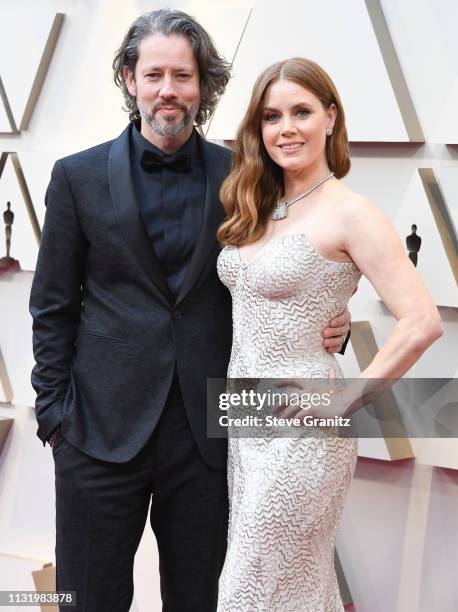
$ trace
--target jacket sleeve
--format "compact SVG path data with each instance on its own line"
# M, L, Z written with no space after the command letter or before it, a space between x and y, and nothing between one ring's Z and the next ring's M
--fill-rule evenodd
M351 331L351 327L345 339L340 351L339 350L339 354L344 355L348 343L350 339ZM351 323L350 324L351 326Z
M85 257L87 245L76 211L75 203L62 161L58 161L54 166L45 198L47 208L38 258L30 296L30 312L33 318L33 347L35 362L31 377L32 385L37 394L36 403L36 417L39 425L37 435L45 445L47 436L61 423L63 403L70 379L70 369L75 347L75 342L82 306L82 289Z

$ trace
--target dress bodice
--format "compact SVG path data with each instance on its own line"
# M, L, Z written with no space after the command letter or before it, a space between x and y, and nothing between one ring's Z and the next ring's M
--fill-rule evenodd
M233 304L233 347L227 376L232 378L279 376L312 377L327 376L330 366L336 367L335 359L322 346L322 332L328 325L329 321L343 310L359 281L361 273L353 262L335 262L322 256L303 232L285 235L271 240L249 261L242 260L238 247L225 246L219 256L217 266L219 277L231 292ZM342 375L337 367L337 375Z

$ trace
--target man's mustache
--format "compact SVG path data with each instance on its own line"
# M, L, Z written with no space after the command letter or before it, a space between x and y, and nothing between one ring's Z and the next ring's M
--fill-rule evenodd
M175 103L161 103L152 108L152 114L154 114L163 107L176 108L185 112L187 112L187 110L186 106L177 104Z

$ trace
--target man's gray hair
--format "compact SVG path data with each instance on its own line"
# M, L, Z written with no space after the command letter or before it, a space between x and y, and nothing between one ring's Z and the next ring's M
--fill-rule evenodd
M204 124L212 114L216 106L218 99L223 93L230 77L230 64L218 54L216 47L207 32L194 18L183 12L167 9L163 9L147 13L141 16L132 24L114 58L113 65L115 84L121 88L130 120L134 121L141 118L135 97L130 94L126 86L124 78L124 66L134 73L139 54L139 47L142 40L152 34L160 33L166 36L175 35L181 35L187 38L192 46L199 69L201 98L199 107L195 122L198 126Z

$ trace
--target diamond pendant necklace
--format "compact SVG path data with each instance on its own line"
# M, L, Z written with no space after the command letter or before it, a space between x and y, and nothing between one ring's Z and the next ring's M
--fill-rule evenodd
M285 219L287 215L287 210L289 206L308 195L330 178L335 175L333 171L329 175L322 179L306 191L295 198L289 202L278 202L273 211L270 217L275 220Z

